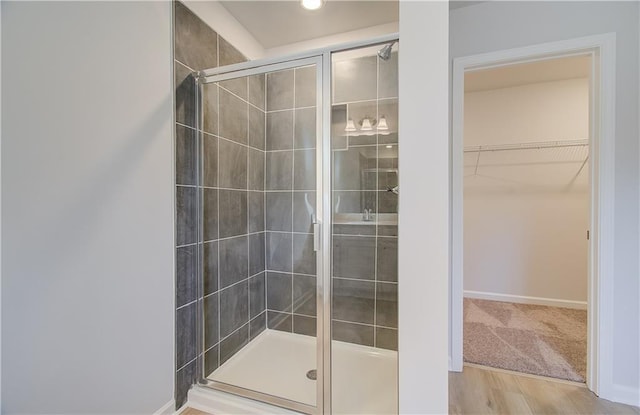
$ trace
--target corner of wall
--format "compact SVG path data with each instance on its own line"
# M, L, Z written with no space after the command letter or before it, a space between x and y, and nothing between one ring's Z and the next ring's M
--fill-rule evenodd
M216 0L210 1L200 1L190 0L181 2L226 40L230 42L244 55L250 60L254 60L259 59L265 56L266 52L261 43L250 34L220 2Z

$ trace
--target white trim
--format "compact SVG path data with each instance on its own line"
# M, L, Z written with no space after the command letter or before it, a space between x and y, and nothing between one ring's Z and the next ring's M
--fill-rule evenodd
M613 384L611 390L612 393L609 399L613 401L635 406L640 408L640 389L635 389L631 387L626 386L617 384Z
M175 401L173 398L159 409L152 414L155 415L171 415L179 412L174 410L175 405Z
M463 120L464 75L466 71L502 66L516 63L546 60L568 55L589 54L593 55L594 71L592 89L594 95L590 109L591 114L599 114L599 118L591 115L591 150L594 157L590 157L591 187L591 239L589 257L588 318L587 387L603 398L610 399L614 397L612 372L613 366L612 329L613 325L614 195L615 113L615 41L615 32L494 52L453 59L451 149L452 164L451 179L451 246L450 351L451 361L450 370L462 371L463 311L462 301L463 295L462 188Z
M464 290L464 297L469 298L516 303L548 306L587 310L587 301L579 301L559 299L516 295L497 293L473 291Z
M259 415L274 414L300 414L300 413L279 407L231 394L195 385L189 390L188 395L187 406L191 408L213 414L223 414L227 415L236 414Z

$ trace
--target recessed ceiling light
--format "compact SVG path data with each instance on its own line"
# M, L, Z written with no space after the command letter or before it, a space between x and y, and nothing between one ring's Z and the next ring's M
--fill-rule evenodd
M301 0L301 3L304 8L310 10L316 10L322 7L324 3L324 0Z

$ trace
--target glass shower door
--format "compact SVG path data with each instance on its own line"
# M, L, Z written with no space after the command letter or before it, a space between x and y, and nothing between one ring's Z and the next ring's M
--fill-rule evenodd
M331 148L332 210L331 328L331 372L332 408L334 414L392 414L398 411L397 395L398 281L397 265L398 181L398 43L391 43L332 54Z
M322 304L317 293L323 289L321 254L315 224L322 213L319 191L322 175L317 173L322 164L321 137L321 58L308 58L302 60L202 77L199 82L200 130L200 242L201 300L200 342L202 349L200 382L219 389L308 413L322 412Z

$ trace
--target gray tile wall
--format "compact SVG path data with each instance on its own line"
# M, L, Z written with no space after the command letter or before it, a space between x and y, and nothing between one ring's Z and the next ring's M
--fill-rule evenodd
M266 137L265 188L266 272L265 284L266 288L267 326L271 329L281 330L311 336L316 336L316 256L313 250L312 216L315 212L316 85L315 67L311 66L266 74Z
M195 129L194 81L190 75L193 71L245 61L241 53L209 27L180 2L174 2L174 54L176 134L176 358L176 409L184 404L188 389L202 375L206 376L227 360L266 327L265 286L264 182L265 144L265 77L242 78L205 86L203 95L204 117L201 152L198 143L198 135ZM198 249L202 249L204 298L200 298L204 310L205 328L202 348L196 344L197 283L198 273L196 262ZM198 241L197 222L197 191L201 194L203 239ZM197 373L196 357L204 349L204 374ZM202 164L202 178L197 175L198 158Z
M374 56L334 62L332 133L333 192L332 203L337 214L361 214L366 209L371 209L374 214L398 212L397 195L386 190L397 185L398 156L397 113L397 52L386 62ZM397 226L376 224L340 224L336 221L333 231L333 267L332 271L333 293L332 327L333 339L382 348L397 350ZM384 115L392 133L385 135L370 135L348 136L344 130L348 117L356 123L366 116L376 120Z

